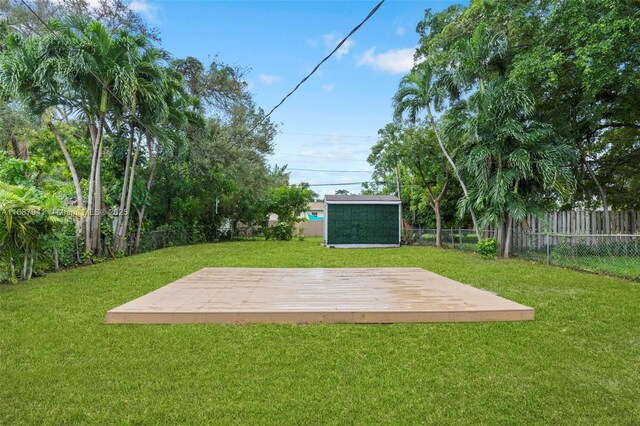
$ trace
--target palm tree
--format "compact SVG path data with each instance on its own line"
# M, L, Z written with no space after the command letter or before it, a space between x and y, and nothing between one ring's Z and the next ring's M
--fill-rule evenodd
M459 98L461 93L477 89L480 93L484 94L486 90L485 84L491 77L504 71L504 57L506 50L507 42L504 34L493 32L482 22L474 30L468 39L462 39L455 43L451 52L448 70L441 78L441 82L447 89L449 95L454 99Z
M446 130L457 135L463 142L464 153L461 166L472 180L472 189L464 207L475 206L481 211L480 224L495 225L503 257L509 257L513 223L523 222L528 214L539 214L559 199L567 198L573 192L574 180L570 165L575 155L570 144L556 136L551 128L533 120L534 105L531 96L515 82L496 78L487 82L485 92L478 91L469 97L462 112L447 115L444 120Z
M147 203L153 182L159 158L163 151L171 149L177 142L185 142L187 138L187 131L189 127L201 130L204 124L199 99L188 94L183 77L178 71L166 68L162 70L166 74L164 80L166 84L162 93L163 103L166 107L166 115L162 121L148 127L153 133L146 133L147 147L146 152L149 163L149 168L145 188L145 193L140 207L137 212L138 219L136 229L136 235L134 245L134 251L138 250L141 238L141 234Z
M83 194L79 176L65 143L54 121L55 109L64 105L58 94L62 89L53 74L55 69L47 66L52 63L43 55L43 39L36 37L24 38L12 32L6 39L6 49L0 55L0 95L21 102L28 111L36 117L42 116L46 125L54 135L56 141L62 153L71 175L76 195L76 203L79 208L84 208Z
M101 254L100 225L103 214L102 201L102 182L101 178L102 166L103 140L109 112L118 104L120 108L131 109L134 105L136 86L135 66L140 57L139 50L147 44L143 36L133 36L124 31L111 35L103 25L96 21L89 22L81 18L71 18L65 22L54 22L50 24L58 36L46 36L43 41L44 56L48 59L43 69L50 77L47 81L55 79L61 86L57 92L61 103L66 105L86 120L91 142L92 152L87 203L88 215L85 231L85 250Z
M450 166L463 191L466 199L470 195L467 186L463 180L453 159L445 146L432 110L432 103L437 107L442 103L444 95L442 88L438 87L434 84L434 73L432 67L423 62L416 67L412 72L402 78L398 90L393 99L395 119L401 119L404 114L408 113L409 120L413 123L417 122L418 115L424 110L427 115L427 120L431 127L442 152ZM478 225L475 213L473 208L469 208L475 230L478 240L482 239Z
M463 209L481 211L480 225L490 224L495 226L503 257L509 256L513 222L522 222L527 214L536 214L559 198L566 197L573 184L573 177L567 166L571 164L572 151L566 142L555 136L549 127L532 120L534 108L533 98L515 81L510 81L507 76L506 56L507 40L504 33L490 31L485 24L479 24L469 36L456 42L449 53L449 61L439 83L446 90L449 100L455 102L445 116L444 131L462 141L461 167L471 179L471 187L462 205Z
M150 130L165 122L169 114L167 105L165 101L166 92L169 90L167 78L168 65L167 67L168 54L164 51L147 45L141 52L140 60L136 62L134 70L136 81L135 95L132 109L130 111L122 110L117 113L124 122L128 122L128 142L122 186L120 197L120 211L116 218L114 230L114 251L120 251L126 249L126 238L131 208L136 167L144 138L149 145L149 139L154 137L154 132Z
M50 26L56 35L34 36L24 39L14 33L8 36L7 49L0 59L0 79L5 93L16 96L28 106L34 113L39 114L55 109L64 110L66 115L85 120L90 138L92 151L87 201L86 205L89 212L85 225L85 250L101 254L100 225L103 214L101 173L104 135L109 119L108 114L117 110L135 110L136 93L139 88L136 67L141 60L140 50L148 44L144 37L131 35L124 30L111 35L101 23L80 18L70 18L64 22L51 22ZM76 190L78 206L83 206L80 181L60 135L51 118L53 114L48 114L47 125L54 134L71 172Z

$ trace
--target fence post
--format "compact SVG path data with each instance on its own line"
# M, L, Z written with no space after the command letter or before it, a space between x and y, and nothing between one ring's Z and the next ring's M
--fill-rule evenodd
M550 265L551 263L550 250L550 240L548 232L545 236L546 242L546 249L547 265Z
M462 236L462 230L460 229L458 230L459 234L459 239L460 247L460 251L464 251L463 247Z

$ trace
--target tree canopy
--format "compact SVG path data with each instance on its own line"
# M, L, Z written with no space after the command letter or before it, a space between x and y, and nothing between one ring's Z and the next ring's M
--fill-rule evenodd
M43 215L50 200L57 199L62 207L74 209L75 215L61 215L63 236L55 249L63 263L69 264L137 252L154 231L170 233L175 243L209 241L232 235L236 226L265 226L275 188L289 188L287 167L270 167L265 157L272 153L277 128L256 105L244 81L245 70L214 61L206 65L194 57L174 58L160 47L157 33L119 0L105 0L95 7L85 2L58 2L43 0L36 5L37 13L49 19L46 27L17 3L7 1L0 3L4 19L0 43L0 130L4 141L0 158L0 178L9 185L2 190L19 205L32 205ZM19 246L10 244L14 228L6 228L4 243L0 242L3 257L0 266L11 268L24 256L36 266L27 266L23 278L51 267L51 246ZM53 228L39 227L39 236L54 232ZM9 206L4 211L11 218Z
M394 100L396 127L435 135L456 180L452 183L464 192L458 203L458 217L471 213L475 229L491 226L496 231L503 255L507 256L513 223L523 223L527 215L576 206L603 207L607 219L610 207L637 209L640 205L637 195L640 169L629 164L640 153L640 111L635 103L640 97L640 45L639 41L640 9L631 2L620 0L597 1L591 0L502 1L476 0L465 6L454 5L436 14L428 10L416 29L420 37L413 70L402 78ZM384 169L390 157L376 155L388 136L382 130L381 137L370 158L377 169ZM442 163L439 154L423 152L422 162ZM428 130L416 124L424 120L429 126ZM399 144L410 146L412 142L405 140Z

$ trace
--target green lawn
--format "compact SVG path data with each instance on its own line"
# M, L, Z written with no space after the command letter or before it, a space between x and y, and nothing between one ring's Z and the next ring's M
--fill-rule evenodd
M640 284L517 260L485 262L473 254L422 247L403 247L399 249L340 250L320 248L317 238L301 242L239 242L172 248L60 273L17 285L0 286L0 424L30 423L35 424L87 423L132 424L257 423L261 424L376 423L409 424L421 423L474 424L639 424L640 411ZM536 321L507 323L359 325L151 325L107 325L102 322L106 311L205 266L287 267L419 266L536 308Z

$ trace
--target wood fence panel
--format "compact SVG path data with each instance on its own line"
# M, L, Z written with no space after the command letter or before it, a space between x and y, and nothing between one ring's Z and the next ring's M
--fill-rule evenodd
M541 249L544 245L544 238L540 237L532 240L523 234L537 234L549 232L560 234L583 235L596 235L604 233L604 211L574 210L572 211L561 211L549 212L538 217L528 215L523 223L514 223L512 229L514 233L512 237L513 247L520 249L534 248ZM640 211L610 211L610 234L640 234ZM557 244L557 237L552 236L550 240L551 244Z

